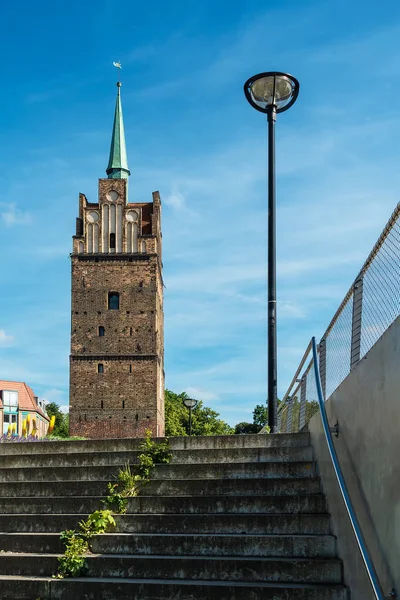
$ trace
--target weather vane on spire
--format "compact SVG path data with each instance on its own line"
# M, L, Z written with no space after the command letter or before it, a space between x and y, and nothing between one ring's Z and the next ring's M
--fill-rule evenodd
M122 70L121 62L119 61L115 62L113 62L113 66L120 70ZM120 81L117 82L120 84Z

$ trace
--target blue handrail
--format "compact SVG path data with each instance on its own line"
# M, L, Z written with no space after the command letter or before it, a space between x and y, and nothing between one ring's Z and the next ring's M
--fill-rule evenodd
M320 374L318 364L317 348L315 337L312 337L312 347L314 368L318 398L322 421L324 431L330 455L336 476L344 502L356 539L369 579L377 600L385 600L385 597L380 586L379 581L360 527L358 520L351 502L350 496L341 470L328 421L322 389Z

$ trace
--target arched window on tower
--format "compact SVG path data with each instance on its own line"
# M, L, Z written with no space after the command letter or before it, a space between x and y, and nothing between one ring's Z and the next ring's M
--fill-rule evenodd
M108 297L108 309L113 310L119 310L119 293L115 292L109 292Z
M99 326L99 336L102 337L105 335L105 328L103 326Z
M116 237L115 233L110 233L110 249L115 249L116 247Z
M104 373L104 365L101 363L99 363L98 366L98 373L102 373L100 374Z

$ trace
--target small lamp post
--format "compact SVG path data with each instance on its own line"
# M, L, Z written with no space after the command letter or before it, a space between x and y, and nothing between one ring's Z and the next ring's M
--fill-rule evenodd
M276 195L275 172L275 128L276 114L287 110L293 105L297 98L299 91L299 82L293 76L280 72L264 72L249 78L244 85L244 90L246 98L252 107L261 112L267 114L268 128L268 422L271 433L277 432L277 360L276 311Z
M186 398L182 400L185 406L185 407L189 409L189 436L191 436L192 424L192 411L196 406L198 402L198 400L190 398Z

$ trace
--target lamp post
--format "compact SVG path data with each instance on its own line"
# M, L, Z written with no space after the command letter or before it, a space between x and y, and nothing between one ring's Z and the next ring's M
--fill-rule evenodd
M186 398L182 400L185 406L185 407L189 409L189 436L191 436L192 424L192 411L196 406L198 402L199 401L191 398Z
M277 432L277 347L276 324L277 319L276 308L276 205L275 162L275 128L276 114L287 110L293 105L297 98L299 91L299 82L293 76L279 72L266 72L254 76L248 79L244 85L244 90L246 98L252 107L261 112L267 114L268 128L268 423L271 433Z

